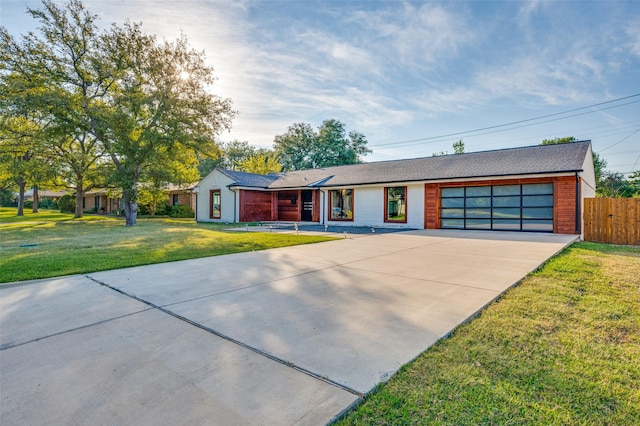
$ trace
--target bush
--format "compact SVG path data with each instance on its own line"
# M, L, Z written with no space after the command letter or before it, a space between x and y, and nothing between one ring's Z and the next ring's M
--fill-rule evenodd
M15 193L12 190L8 189L3 189L1 190L0 191L0 206L7 207L17 207L17 202Z
M192 218L196 217L194 212L190 206L182 205L177 205L172 207L171 206L171 211L169 215L174 218Z
M24 203L24 208L29 209L31 209L33 206L33 201L31 200L25 200Z
M49 198L44 198L46 199L42 199L39 203L39 207L45 209L49 209L54 210L59 208L58 204L56 201Z
M172 207L166 203L160 203L156 208L156 215L170 215L172 210Z
M68 194L66 194L59 199L58 204L61 213L75 213L75 198Z

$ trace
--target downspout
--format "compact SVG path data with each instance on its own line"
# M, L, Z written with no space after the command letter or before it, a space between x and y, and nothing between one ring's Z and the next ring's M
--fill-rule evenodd
M325 198L325 194L326 195L324 191L320 190L321 196L321 205L319 206L320 210L320 224L324 225L325 223L325 218L324 214L326 210Z
M234 196L234 201L233 206L234 204L234 210L233 223L239 223L239 217L237 217L237 191L231 188L231 186L228 186L229 190L230 190L233 192Z
M576 183L576 205L575 228L575 234L581 234L581 191L579 173L575 171Z
M196 222L198 222L198 192L195 192L195 213L194 217Z

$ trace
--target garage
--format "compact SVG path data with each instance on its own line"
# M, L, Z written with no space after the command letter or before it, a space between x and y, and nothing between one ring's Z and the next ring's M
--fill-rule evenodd
M440 220L441 228L448 229L504 230L515 231L553 232L554 204L554 187L553 182L545 183L454 187L441 189L441 203Z

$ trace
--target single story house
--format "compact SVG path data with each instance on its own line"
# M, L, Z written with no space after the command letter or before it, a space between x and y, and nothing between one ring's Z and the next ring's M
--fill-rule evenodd
M94 211L98 213L103 213L108 214L122 211L123 209L121 197L113 195L118 192L106 189L96 189L86 192L83 198L83 211ZM195 211L196 203L195 196L193 189L194 184L178 185L168 184L165 189L167 192L167 203L172 206L183 205L188 206Z
M465 229L549 232L567 234L582 234L583 198L594 197L596 184L590 140L563 144L545 145L411 159L377 162L303 170L267 175L260 175L228 170L214 170L194 187L197 194L196 220L203 222L245 222L268 221L309 222L324 224L382 227L387 226L423 229Z

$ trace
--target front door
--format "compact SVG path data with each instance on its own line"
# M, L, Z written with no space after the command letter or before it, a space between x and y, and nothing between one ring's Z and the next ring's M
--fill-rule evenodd
M302 199L302 210L301 221L313 221L313 191L309 190L303 190L301 195Z

